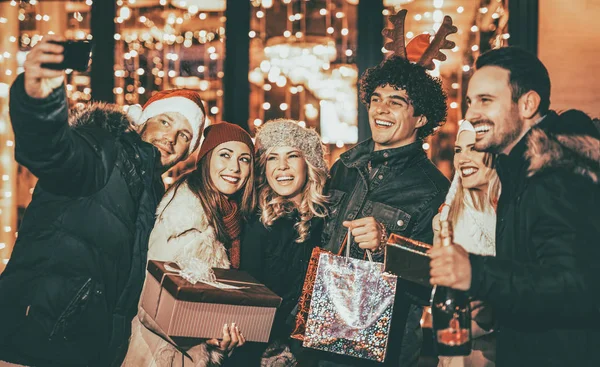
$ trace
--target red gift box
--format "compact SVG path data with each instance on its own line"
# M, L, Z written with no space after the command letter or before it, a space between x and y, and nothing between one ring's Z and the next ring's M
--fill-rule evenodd
M224 324L235 322L247 341L264 342L268 341L276 310L280 306L282 299L244 271L213 268L218 282L242 288L238 289L221 289L202 282L192 284L177 274L172 273L165 269L165 262L150 260L147 268L148 272L141 302L141 306L146 312L161 328L164 332L176 342L183 343L198 339L222 338Z

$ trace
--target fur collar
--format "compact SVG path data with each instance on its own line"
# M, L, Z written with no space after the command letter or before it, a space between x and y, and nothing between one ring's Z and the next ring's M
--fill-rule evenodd
M592 136L588 135L550 134L540 128L534 128L528 136L527 149L525 156L529 161L528 176L530 177L548 168L565 168L577 174L591 178L595 183L599 183L600 171L600 140Z
M101 102L95 102L93 103L86 104L82 107L71 110L69 117L69 121L70 125L76 128L81 127L87 127L92 126L99 127L107 131L111 134L118 137L127 132L130 131L130 121L126 114L120 106L113 104L109 104Z
M208 221L199 199L190 189L185 181L177 188L171 187L161 201L157 209L157 219L149 240L148 258L165 261L174 261L196 259L210 267L229 268L230 264L225 246L217 239L215 231Z

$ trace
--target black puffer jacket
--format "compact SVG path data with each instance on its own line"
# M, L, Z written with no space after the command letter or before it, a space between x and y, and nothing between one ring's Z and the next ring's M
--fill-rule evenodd
M600 366L600 355L597 350L600 345L600 197L600 142L598 133L587 116L577 111L569 111L559 116L552 111L516 145L508 156L499 156L498 171L502 184L502 191L497 210L497 254L495 258L470 255L473 269L471 290L472 295L491 304L496 311L499 328L497 339L497 366Z
M119 108L106 105L92 105L74 115L69 126L65 89L60 87L44 100L32 99L24 91L23 74L12 85L10 97L10 112L15 136L17 161L31 170L39 179L31 203L27 209L11 259L0 278L0 359L27 365L95 365L99 366L120 365L122 355L126 352L132 318L136 314L138 300L144 278L148 238L154 222L154 212L164 190L157 165L158 153L154 147L142 141L136 133L126 132L128 120Z

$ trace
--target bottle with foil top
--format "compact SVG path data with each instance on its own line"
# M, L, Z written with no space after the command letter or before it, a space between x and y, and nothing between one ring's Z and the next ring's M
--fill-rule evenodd
M470 354L471 350L471 322L469 298L466 292L446 287L439 286L435 286L432 295L431 302L432 324L433 328L434 344L436 351L439 356L465 356ZM440 234L442 246L451 246L453 242L452 227L450 222L443 219L440 223L441 227Z

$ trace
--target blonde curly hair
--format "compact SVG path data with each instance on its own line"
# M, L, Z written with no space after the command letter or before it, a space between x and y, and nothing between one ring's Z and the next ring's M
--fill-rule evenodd
M324 218L327 214L327 197L323 195L323 191L328 175L327 170L317 168L303 157L307 165L307 180L302 192L301 200L298 206L292 201L276 193L269 184L266 177L266 162L268 156L274 148L269 148L259 159L259 165L258 169L260 173L258 183L258 204L261 211L260 220L266 227L270 226L279 218L297 210L299 215L299 220L294 226L298 234L295 242L300 243L304 242L308 237L310 229L310 222L313 217L319 217Z
M324 150L318 135L313 129L308 129L298 125L296 120L278 119L266 123L256 136L256 145L258 153L258 205L261 211L260 216L261 223L267 227L271 226L279 218L297 210L299 215L299 221L295 223L294 227L298 235L295 242L302 243L308 238L310 229L310 222L314 216L322 218L327 215L327 198L323 193L325 184L328 177L328 167L324 157ZM275 192L268 183L266 176L266 170L267 158L275 147L288 146L298 149L307 165L307 173L306 182L302 191L299 205Z

